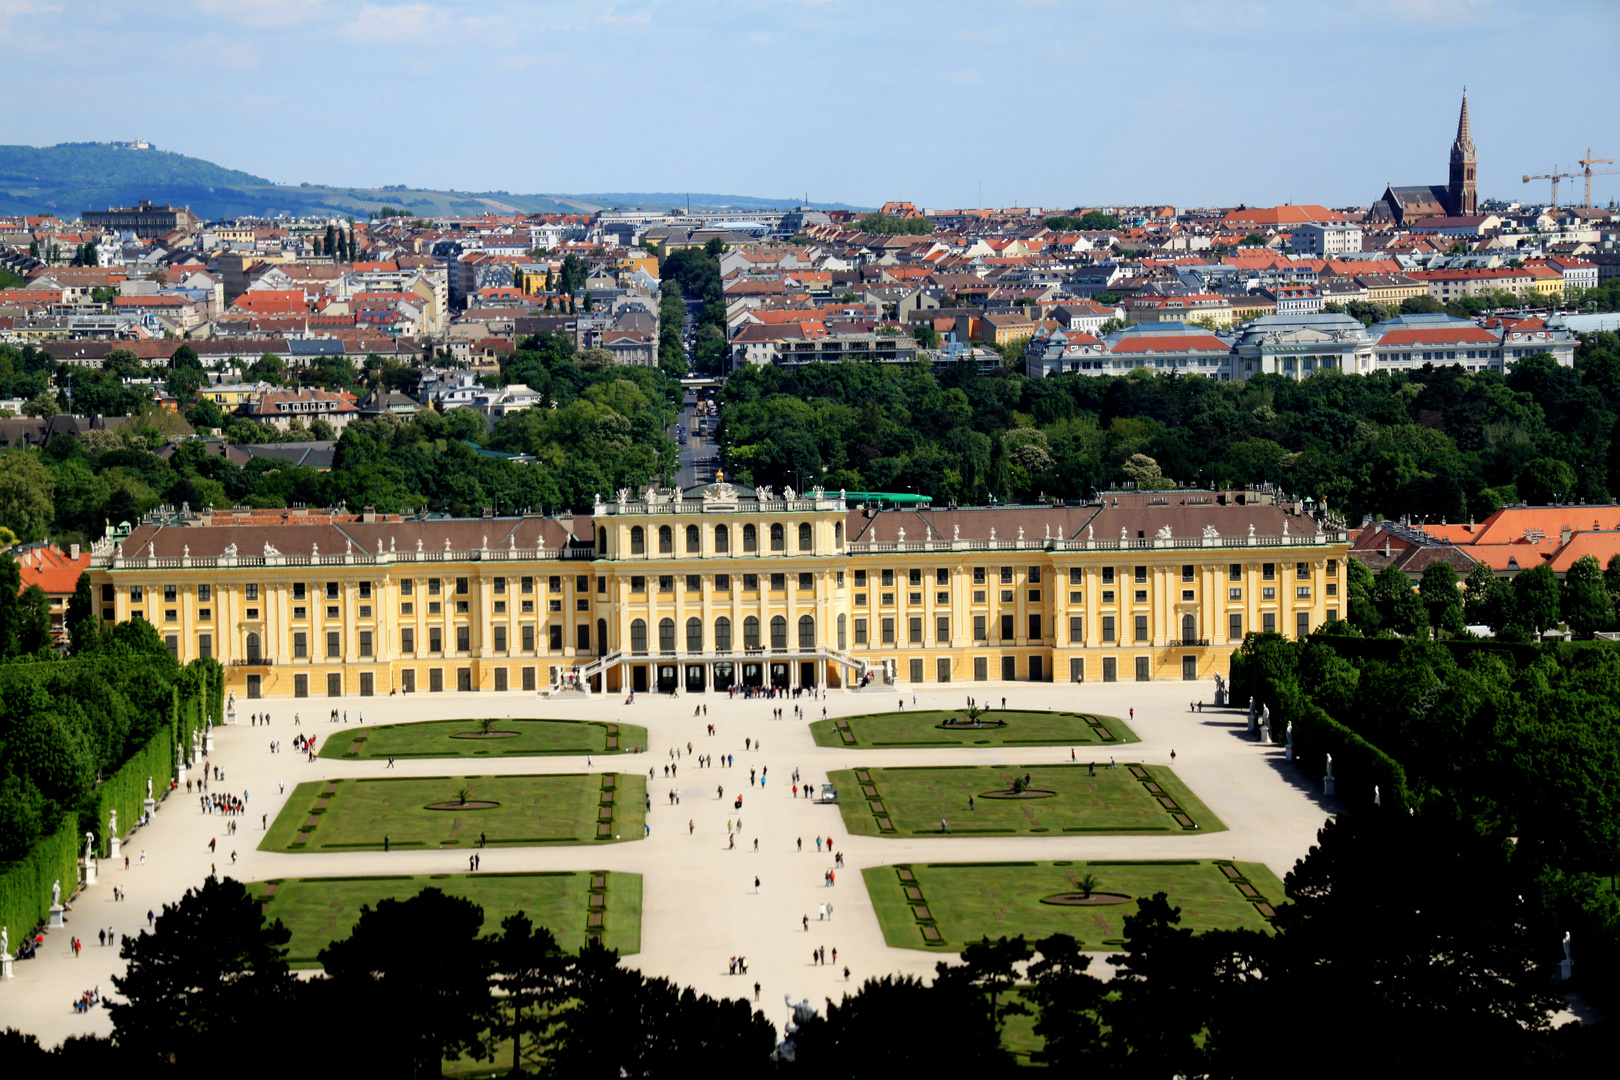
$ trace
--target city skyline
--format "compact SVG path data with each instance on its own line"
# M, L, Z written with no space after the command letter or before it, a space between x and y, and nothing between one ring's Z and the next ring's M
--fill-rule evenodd
M1366 207L1392 182L1442 182L1461 89L1467 84L1479 157L1479 198L1546 202L1548 184L1521 175L1573 170L1587 148L1614 157L1604 126L1559 98L1529 93L1522 65L1482 64L1535 38L1612 43L1618 19L1610 6L1579 0L1550 4L1448 2L1264 5L1161 4L1152 20L1091 5L888 4L880 13L842 3L545 5L236 3L206 0L133 16L115 4L0 2L0 38L16 58L13 77L53 88L0 127L0 142L30 144L145 139L160 147L280 181L556 193L687 190L872 205L903 197L921 206L1302 203ZM1596 44L1578 73L1581 99L1603 100L1619 80L1612 44ZM85 65L72 57L126 54L172 60ZM1620 176L1596 177L1594 202L1620 196ZM1561 189L1561 203L1578 200L1578 185Z

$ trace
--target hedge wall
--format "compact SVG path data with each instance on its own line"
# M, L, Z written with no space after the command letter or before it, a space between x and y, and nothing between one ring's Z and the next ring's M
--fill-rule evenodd
M23 858L0 869L0 922L7 926L13 956L24 938L48 916L53 882L61 880L64 899L72 895L77 886L80 838L71 814L68 823L36 844Z
M1251 699L1252 691L1250 665L1247 658L1241 650L1234 650L1230 657L1228 680L1228 706L1235 708L1248 708Z
M1375 785L1385 810L1405 810L1412 804L1404 770L1399 762L1335 719L1306 696L1295 683L1285 682L1268 688L1272 699L1271 732L1274 742L1286 742L1287 724L1292 721L1296 762L1318 781L1326 776L1326 754L1333 754L1336 796L1352 807L1373 805Z
M105 857L109 850L110 836L107 831L108 810L117 809L120 834L126 836L143 812L147 778L152 777L155 796L161 797L173 775L174 759L174 746L172 734L166 727L159 730L146 746L97 787L95 794L95 824L84 826L98 835L98 851Z

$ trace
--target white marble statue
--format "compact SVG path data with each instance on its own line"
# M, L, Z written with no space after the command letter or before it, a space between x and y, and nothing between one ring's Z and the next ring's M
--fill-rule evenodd
M53 906L60 906L61 902L61 888L60 881L58 878L53 884Z
M117 816L117 812L116 808L109 809L108 832L109 837L118 837Z
M957 541L960 540L960 524L958 523L953 524L953 541Z
M153 799L153 778L149 776L146 782L146 795L147 799Z
M1326 757L1326 770L1325 779L1333 779L1333 758L1330 752Z
M92 830L85 833L86 842L86 846L84 858L88 862L94 858L94 843L95 835Z

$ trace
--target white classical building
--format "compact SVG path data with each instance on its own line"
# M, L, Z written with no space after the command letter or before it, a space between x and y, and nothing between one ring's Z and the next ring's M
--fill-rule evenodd
M1258 374L1279 374L1299 380L1327 367L1354 374L1367 374L1374 370L1373 340L1359 320L1346 314L1311 314L1266 316L1245 324L1233 349L1233 379L1244 380Z

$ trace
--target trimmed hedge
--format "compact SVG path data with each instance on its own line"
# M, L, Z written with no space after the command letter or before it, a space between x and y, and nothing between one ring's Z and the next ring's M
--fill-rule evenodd
M1306 694L1292 678L1270 680L1257 689L1261 700L1271 707L1271 728L1273 743L1285 743L1288 722L1294 723L1295 761L1317 780L1325 778L1327 753L1333 755L1336 796L1351 806L1372 806L1375 785L1385 810L1406 810L1413 804L1404 769L1395 759L1334 718Z
M111 776L97 787L95 794L95 824L87 827L98 834L98 851L105 857L108 853L111 838L107 832L108 810L117 809L120 832L126 836L144 810L147 777L152 777L155 796L160 798L169 785L174 766L174 742L170 732L167 728L159 730L143 749L137 753Z
M26 856L0 869L0 923L7 927L13 956L20 943L49 915L52 882L61 880L64 899L71 896L77 888L79 843L81 839L71 818L69 822L33 846Z
M1248 708L1252 694L1251 674L1248 659L1240 649L1235 649L1230 656L1228 679L1228 706L1235 708Z

